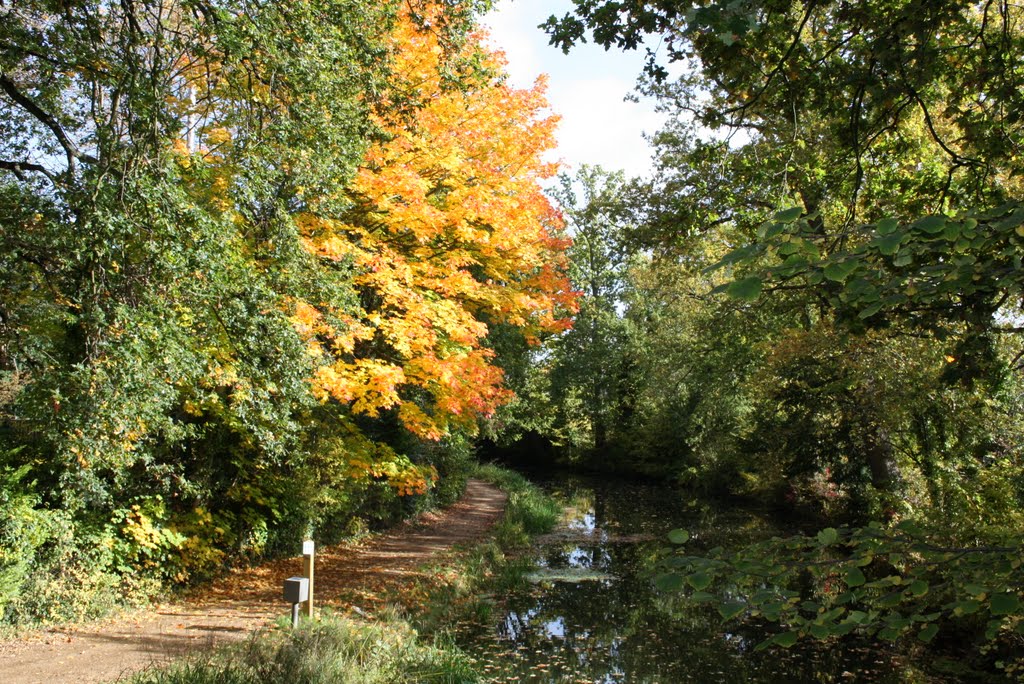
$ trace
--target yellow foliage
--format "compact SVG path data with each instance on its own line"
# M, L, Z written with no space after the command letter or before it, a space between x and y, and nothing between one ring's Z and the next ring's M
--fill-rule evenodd
M575 305L565 274L561 219L541 191L540 182L557 170L541 158L554 144L555 117L545 115L544 80L528 90L514 90L491 74L501 73L503 58L482 48L477 34L460 57L481 53L486 69L459 90L441 83L442 50L435 37L403 16L394 33L395 72L406 95L419 104L412 114L396 115L382 106L374 118L389 135L368 150L362 167L344 194L355 206L343 218L318 216L315 199L297 222L305 248L326 261L348 261L356 268L355 283L375 304L345 318L343 325L326 325L324 306L295 302L292 322L321 364L312 381L318 397L348 403L355 412L372 416L396 407L404 427L423 438L439 440L454 427L473 432L478 417L488 415L511 396L485 342L489 320L520 326L529 338L568 327L564 317ZM432 398L428 404L410 402L407 389ZM356 352L362 341L375 351L365 356Z

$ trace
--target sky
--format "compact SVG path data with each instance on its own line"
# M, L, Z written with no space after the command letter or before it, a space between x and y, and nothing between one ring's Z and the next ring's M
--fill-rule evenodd
M578 46L565 56L560 49L549 46L546 34L537 27L552 14L562 16L573 7L570 0L498 0L494 10L483 18L482 23L489 28L492 46L506 52L510 80L515 87L531 87L538 75L545 73L549 75L548 97L552 110L562 117L557 137L559 145L554 157L566 163L570 172L583 164L598 164L610 170L623 170L630 176L647 175L650 168L650 148L642 135L657 132L666 117L655 112L653 100L643 99L638 103L623 101L632 91L643 66L643 52L606 51L599 46L589 44Z

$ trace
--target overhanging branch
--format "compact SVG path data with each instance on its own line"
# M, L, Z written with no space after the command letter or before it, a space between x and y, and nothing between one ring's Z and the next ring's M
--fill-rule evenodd
M14 101L49 129L58 140L67 157L69 170L73 171L77 159L89 163L95 163L99 161L94 157L82 152L67 134L56 119L18 89L16 85L4 74L0 74L0 88Z
M41 165L35 163L22 161L20 162L5 160L0 160L0 169L12 171L20 180L26 180L24 172L28 171L41 173L55 183L57 178L47 169Z

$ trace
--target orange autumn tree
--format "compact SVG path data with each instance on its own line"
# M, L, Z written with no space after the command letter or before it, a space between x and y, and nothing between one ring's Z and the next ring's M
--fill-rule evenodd
M329 303L297 302L294 322L319 363L313 382L319 399L343 402L356 414L374 417L393 410L403 426L421 439L438 440L455 431L474 434L478 418L487 416L511 397L486 341L490 325L501 323L518 327L528 339L565 329L575 300L566 277L562 221L538 185L557 170L541 156L554 146L555 117L545 114L544 80L528 90L515 90L502 81L503 58L483 48L477 33L455 54L447 53L429 27L429 17L400 18L394 36L394 73L409 103L398 115L382 107L375 116L386 140L371 146L352 184L343 192L353 207L339 219L327 219L312 210L297 219L306 249L327 263L351 267L361 304L356 311L336 309ZM405 490L422 490L430 476L421 472L418 484L410 484L412 468L393 473ZM455 64L476 65L454 85L445 76ZM385 466L358 458L355 466L377 476ZM388 468L400 457L389 451Z

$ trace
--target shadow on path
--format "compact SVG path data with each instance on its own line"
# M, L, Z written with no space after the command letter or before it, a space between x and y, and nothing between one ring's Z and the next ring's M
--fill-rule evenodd
M281 598L283 579L301 573L301 557L275 560L257 567L234 571L180 603L164 605L95 625L38 631L16 640L0 642L0 683L5 684L88 684L111 681L154 664L160 665L191 651L242 638L290 611ZM322 548L317 555L315 593L318 604L343 609L351 605L351 596L360 596L369 605L379 591L397 589L423 575L418 569L436 555L456 545L480 540L503 513L507 495L491 485L471 479L461 500L443 511L429 513L388 533L357 543Z

